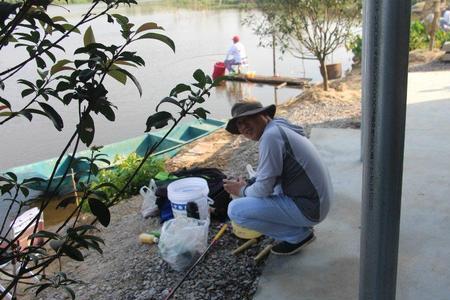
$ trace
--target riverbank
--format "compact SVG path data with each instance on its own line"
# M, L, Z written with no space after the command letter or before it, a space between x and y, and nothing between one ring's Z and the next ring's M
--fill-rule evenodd
M63 269L73 278L83 280L86 284L75 286L77 299L162 299L181 277L182 273L174 272L158 255L157 247L138 244L137 237L142 232L159 229L160 225L157 219L143 220L139 213L141 202L140 196L136 196L112 208L112 221L108 228L102 230L100 236L106 240L103 257L90 251L83 263L63 262ZM259 276L264 265L256 265L253 260L254 255L269 242L267 238L241 255L234 256L229 253L243 242L236 238L228 231L202 263L196 269L178 291L173 299L251 299L256 290ZM324 93L320 86L315 86L301 95L278 107L277 115L288 118L292 122L304 125L309 134L311 127L359 128L361 84L360 70L355 69L346 78L332 82L330 90ZM167 163L169 169L174 170L182 167L207 166L222 168L229 176L245 175L245 166L248 162L256 166L257 156L257 145L238 136L233 136L221 129L216 133L192 144ZM58 294L53 291L45 291L38 299L63 299L66 294ZM210 238L216 232L219 224L215 224L211 227ZM419 63L424 69L430 64ZM448 64L439 66L450 68Z

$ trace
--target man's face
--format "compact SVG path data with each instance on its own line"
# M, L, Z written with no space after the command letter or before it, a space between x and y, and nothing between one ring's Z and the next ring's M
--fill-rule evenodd
M247 138L255 141L259 140L267 124L270 119L266 116L262 114L258 114L256 115L246 116L238 118L236 124L240 134L244 135Z

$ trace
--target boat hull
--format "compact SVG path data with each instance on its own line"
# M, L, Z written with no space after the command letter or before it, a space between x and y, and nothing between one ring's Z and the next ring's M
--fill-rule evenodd
M175 155L180 149L184 145L194 141L224 127L225 122L213 119L202 119L178 125L155 150L152 156L171 157ZM169 130L159 130L120 142L107 145L101 148L99 153L106 154L101 158L105 158L112 162L117 155L126 156L135 153L139 156L142 157L153 147L160 142ZM30 186L33 190L42 191L46 191L52 172L57 161L57 157L46 160L26 165L12 168L0 173L12 172L16 174L19 182L26 178L37 177L45 180L44 182ZM63 159L56 172L50 187L49 191L53 191L62 179L63 181L58 190L58 195L72 191L72 185L71 176L64 176L65 173L71 174L73 169L74 174L85 174L89 169L89 164L84 161L79 161L70 168L71 156L67 155ZM88 150L84 150L76 153L75 158L86 157L90 157L92 151ZM109 165L105 163L98 163L100 169L115 168L115 165Z

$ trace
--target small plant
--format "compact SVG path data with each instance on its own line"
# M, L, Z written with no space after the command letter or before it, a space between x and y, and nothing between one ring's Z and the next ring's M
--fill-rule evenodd
M359 64L361 63L362 55L362 36L360 35L355 35L354 37L350 39L348 43L346 44L346 48L347 50L351 50L354 56L353 57L353 61L355 64Z
M118 190L113 188L112 186L120 187L125 185L126 182L142 161L142 157L139 157L135 152L127 156L116 156L111 164L116 167L113 169L108 169L100 170L97 175L97 180L93 184L93 188L106 184L112 185L102 189L106 194L108 199L112 199L117 196ZM120 199L126 199L138 193L141 187L148 184L149 179L155 177L156 174L164 170L164 160L160 158L151 158L146 160L144 164L120 197ZM91 212L87 202L83 202L83 212Z
M442 30L438 30L435 35L435 40L436 46L437 48L441 48L445 42L450 41L450 32L446 32Z
M430 39L430 38L426 30L425 25L418 21L411 22L410 37L409 46L409 50L422 49L427 49ZM450 32L446 32L442 30L438 30L435 34L435 47L440 48L446 41L450 41Z
M428 45L429 38L425 27L422 23L418 21L411 22L410 31L409 50L411 51L412 50L426 48Z

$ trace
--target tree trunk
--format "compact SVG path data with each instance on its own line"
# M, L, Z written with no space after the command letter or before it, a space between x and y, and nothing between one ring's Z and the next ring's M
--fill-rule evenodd
M430 36L429 48L430 52L435 46L435 35L439 27L440 11L440 0L434 0L433 7L434 7L433 12L434 10L433 16L434 14L433 20L431 25Z
M277 76L276 67L276 44L275 35L276 34L272 33L272 48L273 64L273 76Z
M323 90L326 91L328 90L328 74L324 59L320 59L319 61L320 63L320 67L323 72L321 72L321 73L323 80Z

